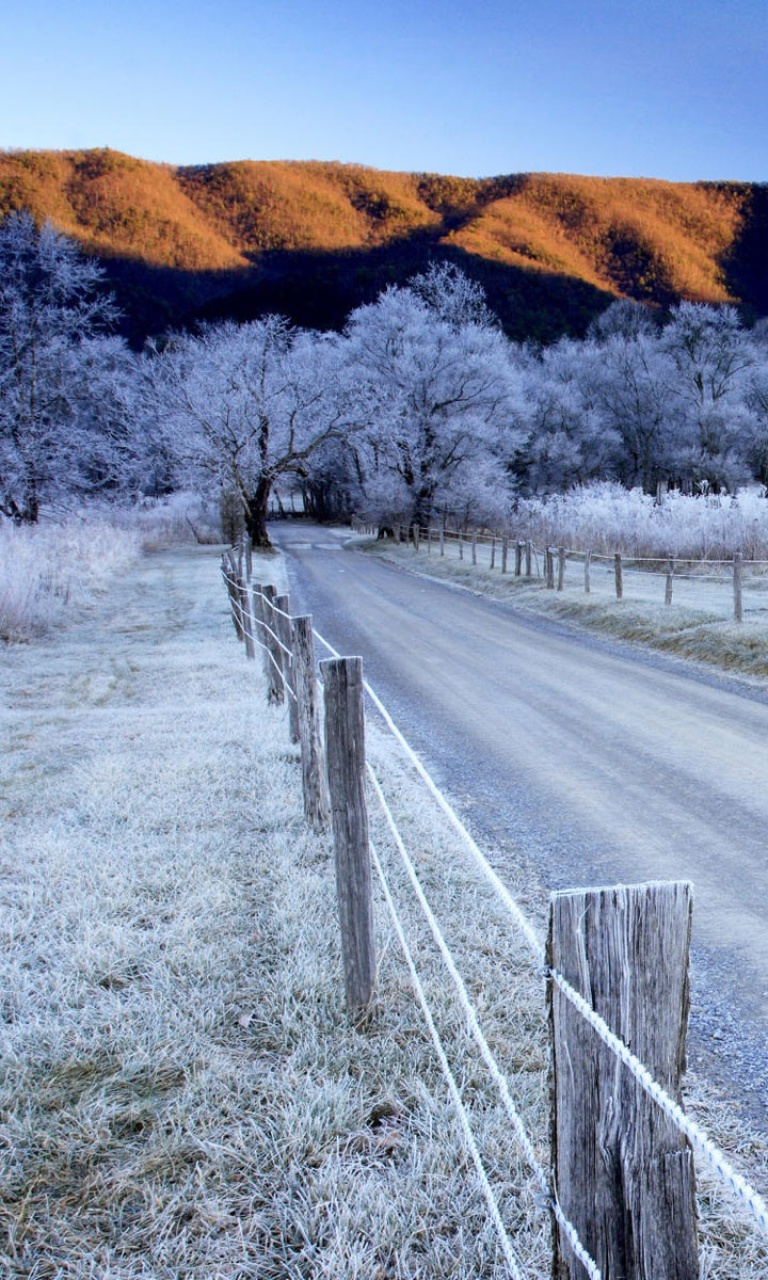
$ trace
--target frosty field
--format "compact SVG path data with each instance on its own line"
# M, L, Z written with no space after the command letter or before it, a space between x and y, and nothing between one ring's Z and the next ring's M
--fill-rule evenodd
M204 1280L385 1280L502 1277L505 1265L463 1146L410 980L378 894L379 996L372 1028L362 1035L349 1030L343 1007L329 842L309 835L301 818L300 773L282 710L266 708L260 663L247 663L228 619L215 548L179 548L145 556L36 643L2 648L2 847L2 1000L0 1274L33 1280L158 1277ZM420 864L422 876L544 1161L548 1141L546 1019L543 986L499 911L381 732L369 726L369 752ZM527 1171L394 864L390 874L515 1247L530 1277L548 1275L548 1221ZM766 1253L703 1178L704 1276L764 1275ZM691 1105L751 1175L765 1178L765 1142L739 1126L692 1080ZM372 813L372 836L385 863L392 857L381 821ZM525 907L542 924L544 897L529 883ZM269 556L257 573L283 586L281 561Z

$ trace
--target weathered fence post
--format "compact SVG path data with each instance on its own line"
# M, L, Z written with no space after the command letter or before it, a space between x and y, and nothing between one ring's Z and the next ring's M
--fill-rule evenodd
M509 539L507 535L504 535L502 539L501 562L501 574L505 575L507 572L508 557Z
M247 583L244 579L240 579L237 584L240 609L240 614L247 658L253 660L255 655L254 622L249 591Z
M273 585L268 584L261 587L261 611L262 633L266 651L267 695L269 703L279 705L285 701L285 693L283 679L283 657L282 650L278 642L273 605L276 597L276 591Z
M464 554L463 556L464 549L464 545L463 538L461 533L459 533L458 538L458 542L459 560L463 562Z
M494 534L491 539L490 569L493 570L495 566L496 550L496 538Z
M275 631L282 646L281 655L283 678L289 706L289 735L292 743L300 743L298 706L294 684L293 661L293 629L290 614L290 599L288 595L275 597L273 614L275 621Z
M254 638L262 649L264 669L268 690L270 683L270 669L272 665L267 641L268 637L264 623L265 613L263 595L264 589L261 583L252 583L252 615L254 623Z
M566 556L565 548L561 546L558 549L558 567L557 590L561 592L564 588L564 583Z
M532 559L533 549L531 540L529 538L525 544L525 575L529 580L532 576Z
M311 616L303 615L293 619L294 642L293 649L294 656L293 685L297 701L305 819L314 831L319 832L327 828L329 816L325 767L321 738L319 705L315 667L314 641Z
M522 570L522 560L525 543L519 539L515 546L515 567L514 572L516 577L521 576Z
M244 640L245 636L242 620L240 598L235 571L231 563L228 563L226 556L222 556L221 569L229 599L232 619L236 634L239 640Z
M420 527L418 523L414 523L412 527L412 536L414 552L418 554L420 542Z
M251 582L253 570L253 546L251 536L247 535L245 539L245 557L246 579L247 585Z
M368 821L365 791L365 744L362 658L327 659L320 664L324 686L326 755L336 862L336 875L347 1007L350 1018L357 1026L365 1022L370 1009L375 983L375 956Z
M585 556L584 571L584 586L585 594L590 594L591 589L590 574L590 569L592 553L592 549L588 549Z
M473 566L477 566L477 532L473 528L471 540L471 562Z
M614 567L615 585L616 599L620 601L623 597L623 583L622 560L621 554L617 552L614 556Z
M441 525L439 533L439 553L442 558L445 554L445 529L444 525Z
M740 551L734 554L733 569L734 614L735 621L741 623L743 620L743 594L742 590L743 582L743 556Z
M548 589L554 589L555 584L554 577L554 552L552 547L548 546L545 549L545 587Z
M665 584L665 605L671 605L673 596L673 584L674 562L671 556L668 561Z
M699 1280L694 1162L688 1141L551 979L550 984L554 1083L553 1162L557 1199L604 1276L625 1280ZM677 1101L684 1067L689 998L688 958L691 928L692 890L688 883L654 884L558 893L551 900L548 958L551 968L564 977L643 1063L666 1092ZM583 1280L584 1270L558 1228L555 1238L555 1280Z

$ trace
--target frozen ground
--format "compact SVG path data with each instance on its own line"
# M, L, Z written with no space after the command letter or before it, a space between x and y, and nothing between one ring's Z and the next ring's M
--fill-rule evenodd
M33 644L1 649L2 751L0 1114L0 1273L19 1279L272 1280L491 1280L506 1274L393 933L377 896L379 995L373 1027L363 1036L349 1030L342 1005L329 842L309 835L301 819L299 768L282 710L266 708L260 664L247 664L227 616L215 549L176 549L143 558L56 632ZM488 893L462 859L454 840L373 724L368 744L435 906L543 1157L547 1141L547 1054L542 986ZM515 1246L530 1277L547 1276L547 1225L498 1105L394 865L390 872ZM734 1280L764 1275L768 1256L732 1207L703 1177L704 1275ZM749 1175L766 1186L766 1145L694 1078L690 1102ZM546 896L521 859L508 865L527 910L542 925ZM284 586L284 564L271 556L256 575ZM393 853L375 815L372 833L387 866Z

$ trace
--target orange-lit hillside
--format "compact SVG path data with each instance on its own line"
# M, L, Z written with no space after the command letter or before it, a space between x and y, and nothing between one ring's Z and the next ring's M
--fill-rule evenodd
M768 188L746 184L678 184L653 180L604 179L554 174L527 174L485 179L387 172L340 163L244 161L182 168L142 161L107 149L76 152L0 152L0 215L23 207L80 240L86 250L101 256L136 329L189 321L212 306L217 314L258 314L263 309L282 310L301 323L340 323L347 311L391 281L403 280L436 257L450 257L483 283L510 333L543 337L578 330L613 297L627 296L663 305L683 297L710 302L746 302L756 313L768 313Z

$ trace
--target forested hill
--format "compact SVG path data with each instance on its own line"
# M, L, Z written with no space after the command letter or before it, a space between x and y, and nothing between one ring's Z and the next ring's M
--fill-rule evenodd
M768 315L768 184L674 182L536 174L477 179L378 171L364 166L314 162L237 162L188 167L154 164L107 149L75 152L13 151L0 153L0 215L26 207L38 221L46 218L103 260L124 311L132 338L226 315L247 319L274 310L312 327L340 326L353 306L372 300L386 283L403 281L436 258L451 259L485 287L490 303L513 338L551 339L564 332L582 334L590 319L618 295L661 304L681 300L742 303L751 315Z

